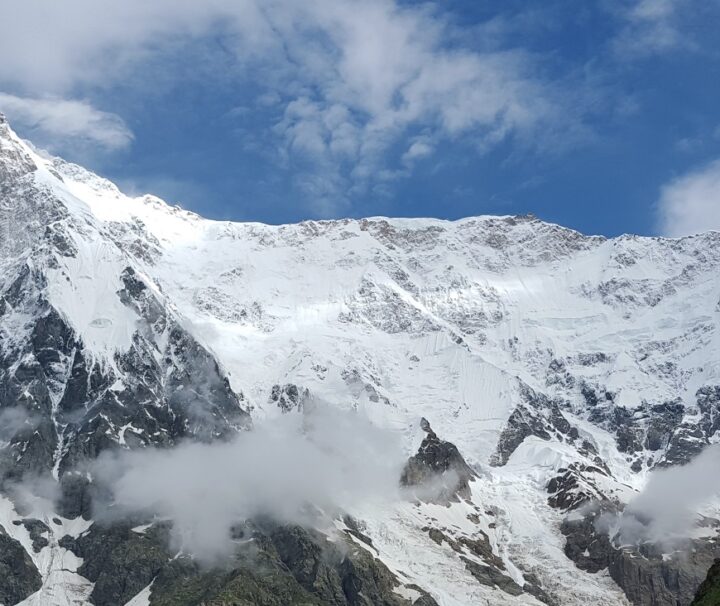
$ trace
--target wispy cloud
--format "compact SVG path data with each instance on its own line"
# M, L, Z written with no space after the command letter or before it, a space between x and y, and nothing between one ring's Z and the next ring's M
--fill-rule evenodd
M658 206L660 232L666 236L676 237L698 233L710 230L720 230L720 159L673 180L662 188Z
M56 98L32 98L0 93L0 111L4 112L12 122L23 127L25 131L31 133L36 142L54 151L61 151L69 146L90 146L110 151L121 149L129 146L133 139L133 134L121 118L115 114L100 111L86 101L68 100Z
M633 0L620 11L625 24L613 42L613 49L624 58L640 58L683 48L688 49L694 47L694 41L682 27L682 13L686 10L693 10L692 4L686 0Z
M263 74L264 99L271 99L280 116L268 132L298 185L316 204L321 215L341 212L355 195L365 193L388 175L408 174L413 160L432 154L434 147L412 140L421 131L436 142L446 139L465 142L480 153L511 137L533 145L554 139L543 135L550 129L574 130L567 124L578 116L564 89L540 78L534 58L518 49L501 50L496 40L490 50L479 50L461 37L436 6L406 5L394 0L311 0L301 3L288 0L211 0L201 3L179 3L163 0L150 3L133 0L102 8L87 0L75 0L44 6L40 16L36 4L12 0L0 45L0 80L18 89L68 96L75 90L110 86L130 76L133 66L168 49L179 40L203 38L211 34L222 40L223 51L232 55L239 72ZM97 111L84 121L87 136L108 147L126 146L131 136L120 120ZM39 102L32 111L84 110L86 119L92 108L80 102ZM50 132L63 136L62 120L46 119ZM22 38L33 36L32 52L28 53Z

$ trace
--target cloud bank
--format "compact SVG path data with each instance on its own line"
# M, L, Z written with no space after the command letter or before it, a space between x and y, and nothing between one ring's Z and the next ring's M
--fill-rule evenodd
M345 412L317 403L310 406L303 415L288 415L241 434L231 442L207 444L187 443L172 449L145 449L104 455L90 468L94 481L110 486L113 496L112 508L105 504L98 507L96 514L99 519L115 519L134 512L149 512L172 519L176 547L205 561L212 561L227 554L232 548L230 530L232 526L258 515L269 516L279 521L311 525L317 522L317 508L328 516L374 502L398 499L400 470L405 461L398 437L373 425L362 413Z
M720 159L674 180L662 188L658 204L659 230L664 236L677 237L695 234L711 230L720 230Z
M53 151L65 148L69 145L86 146L112 151L128 147L134 138L132 133L122 119L117 115L98 110L86 101L68 100L56 98L39 98L21 97L0 92L0 111L4 112L12 122L30 133L35 142Z
M620 544L631 545L646 541L664 544L669 544L686 539L691 536L693 528L699 519L698 511L704 506L710 503L720 495L720 445L713 445L708 447L689 464L656 471L651 476L645 488L625 509L618 517L612 516L603 518L601 526L610 532Z

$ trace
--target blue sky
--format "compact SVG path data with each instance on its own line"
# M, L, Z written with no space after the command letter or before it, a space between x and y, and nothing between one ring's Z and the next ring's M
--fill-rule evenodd
M590 233L682 235L720 226L720 0L531 0L422 2L391 0L230 0L127 2L8 0L0 5L0 57L0 109L19 133L51 151L92 168L131 193L150 192L209 217L277 223L316 218L381 215L455 218L480 214L531 214Z

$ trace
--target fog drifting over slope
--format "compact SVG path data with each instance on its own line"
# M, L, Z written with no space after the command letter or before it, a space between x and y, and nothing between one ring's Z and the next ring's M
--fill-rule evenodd
M112 486L115 502L109 515L106 508L98 508L97 515L115 517L138 511L149 511L172 520L177 547L203 560L211 560L228 554L232 548L229 531L233 525L255 516L270 516L282 522L306 524L312 520L307 507L311 505L331 514L364 503L396 499L399 495L399 476L405 460L397 434L377 428L362 412L344 411L318 403L306 407L303 414L289 414L240 434L230 442L186 443L172 449L148 449L106 453L91 468L93 477Z
M635 497L618 516L605 515L600 523L600 529L610 532L621 544L630 545L646 541L668 544L690 537L694 527L700 518L699 511L720 495L720 444L715 444L706 448L701 454L686 465L657 470L652 473L644 490Z

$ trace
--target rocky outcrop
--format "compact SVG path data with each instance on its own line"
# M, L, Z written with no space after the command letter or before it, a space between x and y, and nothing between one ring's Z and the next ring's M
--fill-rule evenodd
M568 421L561 409L562 401L550 398L544 394L537 392L526 385L520 384L520 390L521 402L516 406L507 421L501 433L495 452L489 462L494 466L502 466L506 464L514 452L527 438L534 436L546 441L553 439L576 443L579 449L589 450L596 454L592 444L580 438L579 430Z
M349 541L329 541L326 535L292 525L282 525L264 520L234 528L233 536L239 543L234 555L212 567L204 566L187 556L175 554L169 547L167 524L133 527L131 523L116 523L110 526L93 525L89 531L74 541L67 536L62 545L86 559L78 572L95 583L90 599L97 606L124 604L152 582L151 606L195 606L201 603L252 606L284 606L291 604L314 606L411 606L410 602L395 592L401 583L393 573L368 550ZM422 595L415 604L433 604L429 595L417 588Z
M595 386L582 382L581 393L588 408L587 417L590 422L613 433L619 451L634 458L631 470L638 472L645 468L666 467L687 464L706 447L720 428L720 386L706 384L695 392L696 404L688 406L678 399L653 404L644 401L632 409L614 404L614 394Z
M21 521L16 520L12 523L16 525L22 525L27 530L32 543L32 548L35 553L39 553L43 548L49 545L48 537L50 529L45 523L37 519L25 519Z
M719 553L715 541L695 539L668 554L667 548L647 542L635 547L616 547L606 533L597 530L597 521L603 510L599 507L585 516L575 515L564 521L561 529L566 539L565 553L582 570L592 573L607 569L611 577L621 588L634 606L689 606L692 601L710 566Z
M294 410L302 411L305 403L309 397L309 391L305 388L300 388L294 384L286 384L282 385L274 384L271 390L271 394L269 398L269 402L277 406L284 413Z
M610 562L609 573L635 606L689 606L693 601L699 587L705 578L708 569L718 554L718 548L713 542L694 540L686 548L669 556L663 554L663 549L659 546L645 544L638 549L621 549Z
M561 531L565 538L565 545L564 549L566 556L572 560L579 569L591 573L595 573L607 568L617 554L607 534L597 531L596 524L603 510L598 508L584 516L574 515L565 519L561 526Z
M490 587L499 589L513 596L518 596L523 593L523 589L510 577L502 573L493 567L478 563L465 557L461 556L461 559L472 576L481 584Z
M169 561L172 557L169 548L168 529L167 525L154 525L149 528L136 531L131 528L136 524L129 522L117 522L106 527L95 523L88 531L74 541L67 541L63 544L85 560L77 572L95 584L90 597L96 606L112 606L126 603L150 583Z
M41 587L41 577L32 560L20 543L8 535L0 525L0 603L9 606L19 603Z
M288 572L262 565L255 568L203 571L193 562L186 558L177 558L160 572L153 583L150 602L151 606L195 606L199 604L231 604L239 606L284 606L288 604L296 604L300 606L324 606L320 599L304 590Z
M547 491L550 495L547 503L554 508L569 511L576 509L587 503L594 501L607 501L606 497L597 486L597 481L603 477L607 478L609 474L605 469L592 465L576 462L571 464L566 468L558 468L558 475L550 479L547 486Z
M462 498L466 499L470 498L470 483L476 476L475 472L471 469L454 444L440 439L431 428L429 423L424 417L421 421L421 428L427 433L416 455L409 459L402 473L401 482L403 486L415 488L414 494L422 500L445 503Z

